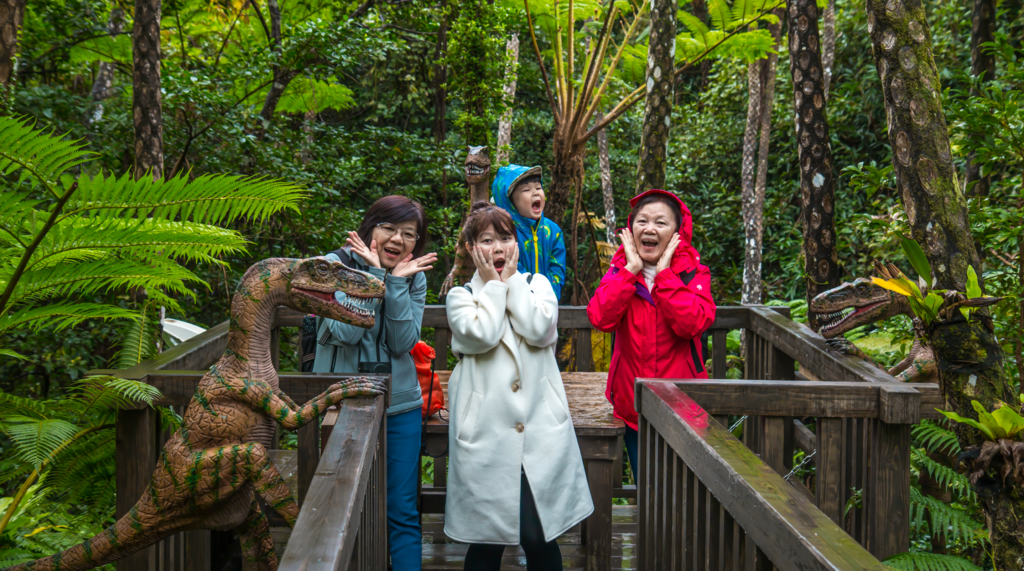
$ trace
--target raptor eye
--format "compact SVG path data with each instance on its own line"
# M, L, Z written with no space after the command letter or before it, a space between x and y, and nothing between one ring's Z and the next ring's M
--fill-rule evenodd
M325 277L330 274L330 265L327 261L316 262L316 270L319 275Z

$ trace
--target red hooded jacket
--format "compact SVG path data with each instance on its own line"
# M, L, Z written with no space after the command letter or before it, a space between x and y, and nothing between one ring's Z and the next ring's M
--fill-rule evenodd
M614 409L614 416L621 419L633 429L637 429L638 419L634 404L634 384L637 377L680 379L708 378L700 338L714 321L716 309L710 290L710 272L708 267L700 264L699 254L692 246L692 216L686 205L674 195L662 190L650 190L633 198L630 202L631 208L643 197L653 193L663 194L678 202L681 211L680 242L673 256L671 266L655 276L653 290L649 292L642 277L627 271L624 249L621 245L613 257L610 270L603 278L588 306L588 316L593 327L601 331L615 333L614 347L611 359L606 394ZM632 214L627 221L627 229L632 227Z

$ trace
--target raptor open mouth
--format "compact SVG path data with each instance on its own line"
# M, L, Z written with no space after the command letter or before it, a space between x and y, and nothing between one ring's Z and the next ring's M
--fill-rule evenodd
M465 170L466 176L480 176L486 173L488 169L475 165L466 165Z
M298 288L292 288L306 296L317 300L323 303L337 305L355 316L364 318L368 317L372 319L374 315L374 311L372 305L377 296L361 296L353 294L349 294L343 302L339 303L336 298L334 292L328 292Z
M818 314L820 319L825 322L821 329L822 333L834 330L838 328L854 316L864 313L883 304L885 302L877 302L860 307L847 307L837 311Z

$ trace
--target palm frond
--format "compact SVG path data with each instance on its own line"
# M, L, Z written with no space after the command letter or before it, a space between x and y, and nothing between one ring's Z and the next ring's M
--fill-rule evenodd
M934 420L929 419L925 419L912 428L912 436L920 442L922 446L930 452L939 452L954 456L960 453L960 445L953 431L944 427Z
M75 438L79 431L75 425L62 419L42 419L18 415L12 415L4 418L3 422L0 426L0 430L9 436L14 443L13 451L16 458L32 465L38 469L62 446Z
M926 524L932 533L941 533L947 535L954 541L961 539L968 544L973 545L979 540L978 533L982 528L982 524L974 520L969 512L965 510L924 495L915 487L911 487L910 491L911 517L911 528L921 529ZM925 518L926 510L929 517Z
M912 449L912 463L916 464L918 470L926 470L930 477L941 485L958 493L965 500L972 501L976 499L975 493L967 477L946 466L935 461L920 449Z
M90 160L92 153L85 151L83 145L56 137L48 132L34 128L34 122L31 118L0 117L0 173L8 175L20 169L22 179L31 177L46 186L51 193L55 193L59 182L60 176L69 169Z
M135 180L128 172L120 177L101 173L93 177L82 177L78 179L79 188L72 201L66 205L64 217L88 213L90 217L172 221L176 220L215 225L226 225L241 219L257 221L286 209L298 211L297 204L305 194L298 186L278 180L250 177L222 175L203 175L191 181L185 173L171 180L156 180L146 177Z
M889 568L902 571L984 571L979 567L975 566L971 561L955 556L921 552L906 552L889 557L884 562Z

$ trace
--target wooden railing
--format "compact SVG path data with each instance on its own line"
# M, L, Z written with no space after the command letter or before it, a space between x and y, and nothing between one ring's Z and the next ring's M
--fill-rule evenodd
M676 569L720 571L755 569L804 570L885 570L884 566L807 499L758 458L684 392L685 385L655 381L638 383L637 389L642 477L639 502L639 569Z

